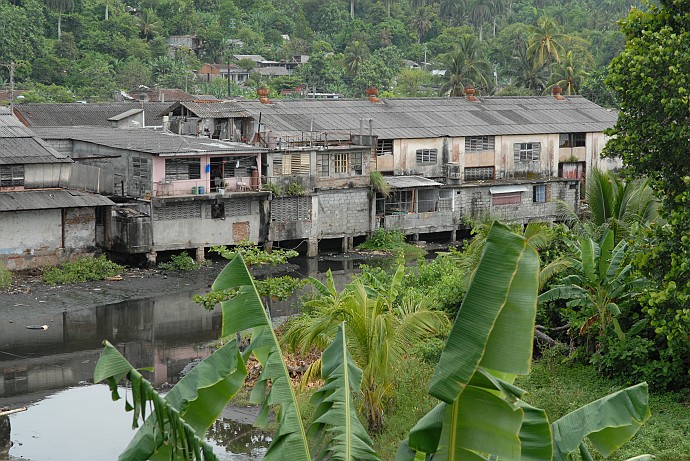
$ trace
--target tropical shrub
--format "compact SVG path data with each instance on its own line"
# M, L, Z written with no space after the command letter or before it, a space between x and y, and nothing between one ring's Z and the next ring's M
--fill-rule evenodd
M102 255L96 258L88 257L81 257L74 261L65 263L58 267L50 268L44 272L43 278L46 283L51 285L90 281L97 280L102 280L120 274L125 267L108 260L105 255Z
M485 250L431 380L429 393L442 401L417 423L398 451L397 460L424 459L425 454L441 460L519 459L569 461L578 450L583 459L592 459L590 447L605 457L631 438L650 416L646 384L637 385L604 397L549 423L545 412L522 401L524 392L513 384L516 374L528 375L532 356L532 340L537 303L538 255L523 238L496 224L488 234ZM224 338L251 329L250 346L241 354L234 339L203 361L161 398L133 367L107 342L94 374L94 381L108 381L114 398L119 398L117 381L124 377L132 386L131 401L125 404L126 411L134 411L134 422L145 421L121 457L125 459L216 459L201 438L231 397L237 393L247 372L245 364L251 354L263 365L250 399L262 406L256 424L266 424L270 407L276 408L277 431L264 459L312 460L309 442L315 442L314 459L377 460L369 439L355 415L353 398L364 386L357 386L362 372L349 354L347 323L338 325L332 342L321 357L321 372L325 385L315 394L316 418L308 433L303 427L286 366L265 309L240 254L228 264L213 284L213 291L234 290L237 295L222 303ZM647 455L635 460L652 460ZM146 418L147 405L153 408Z
M182 253L170 256L172 261L158 264L160 268L166 270L173 270L188 271L196 269L201 266L191 257L186 252L182 252Z
M407 243L405 235L402 231L395 229L388 230L383 228L378 228L373 233L371 238L356 247L360 250L371 250L388 252L397 255L403 255L407 258L416 258L424 255L425 251L417 246Z
M244 240L237 243L236 247L229 249L225 246L212 246L210 251L220 254L224 259L232 260L237 254L241 254L244 260L247 265L269 265L276 266L280 264L284 264L291 258L298 256L300 254L293 250L276 249L269 251L263 250L248 240Z

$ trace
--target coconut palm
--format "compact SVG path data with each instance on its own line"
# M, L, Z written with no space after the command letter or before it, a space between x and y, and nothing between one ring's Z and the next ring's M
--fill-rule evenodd
M483 41L483 28L485 23L491 19L492 13L491 5L484 0L474 0L470 7L469 14L470 21L479 30L479 42Z
M443 95L447 95L453 97L462 96L465 87L469 85L482 89L488 89L490 78L486 77L492 74L492 69L491 64L482 57L480 53L480 49L474 36L466 36L461 39L457 48L452 52L441 57L441 64L446 73L442 77L443 82L440 92Z
M48 7L58 12L57 35L58 39L62 38L61 37L61 20L63 12L70 10L74 7L74 0L45 0Z
M615 173L602 171L594 167L587 178L586 200L588 207L587 213L580 218L565 202L559 202L559 212L561 219L569 223L576 232L593 236L602 235L607 228L612 230L615 243L627 236L634 225L647 225L657 219L659 203L647 181L643 179L633 180L624 183Z
M431 29L432 25L432 21L431 10L427 7L422 7L417 9L415 14L412 20L411 25L417 34L418 39L418 43L421 43L422 37Z
M534 61L529 58L527 53L527 49L520 49L518 48L512 60L509 64L507 69L507 73L516 85L530 89L535 95L543 92L547 85L547 80L546 69L544 66L536 65Z
M139 28L141 37L149 41L156 37L162 30L162 24L152 8L146 8L141 13L137 19L137 25Z
M532 27L532 32L529 41L529 45L527 51L527 56L533 61L535 65L540 67L545 65L549 65L553 62L560 62L564 49L560 42L564 37L556 21L549 17L543 16L537 21L537 25Z
M554 64L552 67L553 71L551 77L551 85L544 92L550 92L553 87L560 86L565 94L570 95L578 94L579 89L582 82L589 74L582 69L572 55L572 51L568 51L565 55L561 63Z
M368 56L370 52L368 46L363 42L359 40L355 40L345 48L344 64L349 75L356 75L362 63Z
M396 301L404 272L404 266L400 265L389 286L371 278L367 284L361 279L356 279L339 292L335 288L330 271L327 275L326 285L315 279L310 279L321 295L305 304L304 314L293 321L282 339L291 349L306 352L313 347L324 348L334 337L338 326L345 320L345 332L353 359L363 371L361 389L363 397L362 407L367 419L370 433L378 433L383 427L383 409L391 394L393 365L400 362L406 350L419 341L447 330L449 322L442 312L429 309L417 303ZM316 362L307 375L320 368L320 363Z

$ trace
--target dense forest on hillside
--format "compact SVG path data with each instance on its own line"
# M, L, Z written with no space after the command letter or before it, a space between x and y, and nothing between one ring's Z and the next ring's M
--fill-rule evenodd
M616 23L627 15L635 0L219 0L0 0L0 64L18 63L15 73L16 88L28 89L24 101L109 101L115 90L127 90L140 86L187 89L192 92L224 96L228 87L221 81L209 84L196 82L194 73L205 63L228 63L232 54L259 54L270 60L291 60L294 55L310 54L309 62L299 67L292 75L264 81L255 73L247 84L230 88L232 95L254 96L256 87L266 84L274 91L303 84L318 91L336 92L360 98L368 86L377 86L386 97L460 95L467 84L476 87L481 94L518 95L538 95L549 91L551 86L559 84L566 94L580 93L606 106L616 105L604 82L607 65L623 49L625 40ZM166 39L171 35L195 35L204 42L198 55L188 49L179 49L171 56ZM0 68L0 88L9 86L9 66ZM418 63L421 68L411 69L408 60ZM227 45L241 40L243 46Z

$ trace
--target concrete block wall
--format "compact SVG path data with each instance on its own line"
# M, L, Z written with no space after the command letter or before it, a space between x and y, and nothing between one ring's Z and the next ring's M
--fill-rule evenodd
M326 238L359 235L366 235L370 230L370 201L368 188L354 188L329 191L320 191L318 195L318 232L319 238Z

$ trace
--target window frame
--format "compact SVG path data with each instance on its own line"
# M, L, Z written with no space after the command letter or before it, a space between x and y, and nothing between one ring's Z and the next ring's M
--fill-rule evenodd
M514 161L519 163L534 162L539 162L541 155L541 142L521 142L519 143L514 143Z
M346 153L335 153L333 161L333 174L335 175L348 174L349 155Z
M330 177L330 153L317 153L317 163L316 167L317 171L317 177Z
M165 159L165 179L170 181L193 180L201 180L201 157L174 157ZM177 167L181 171L169 171L173 166ZM184 166L186 166L186 174L184 171Z
M378 139L376 147L376 155L393 155L393 139Z
M547 203L547 184L535 184L533 187L533 203Z
M438 149L432 148L425 148L421 149L416 149L416 164L420 165L425 164L437 164L438 158Z
M560 133L559 138L559 148L571 148L586 147L586 132L572 132L570 133Z
M495 179L495 167L491 166L485 167L465 167L463 171L463 177L464 181L474 181L491 180ZM484 173L489 173L490 171L491 175L481 174Z
M495 151L495 136L491 135L487 135L485 136L469 136L465 137L465 153L472 153L488 151Z
M25 169L24 164L12 164L8 165L0 165L0 187L15 187L24 186L25 182Z

